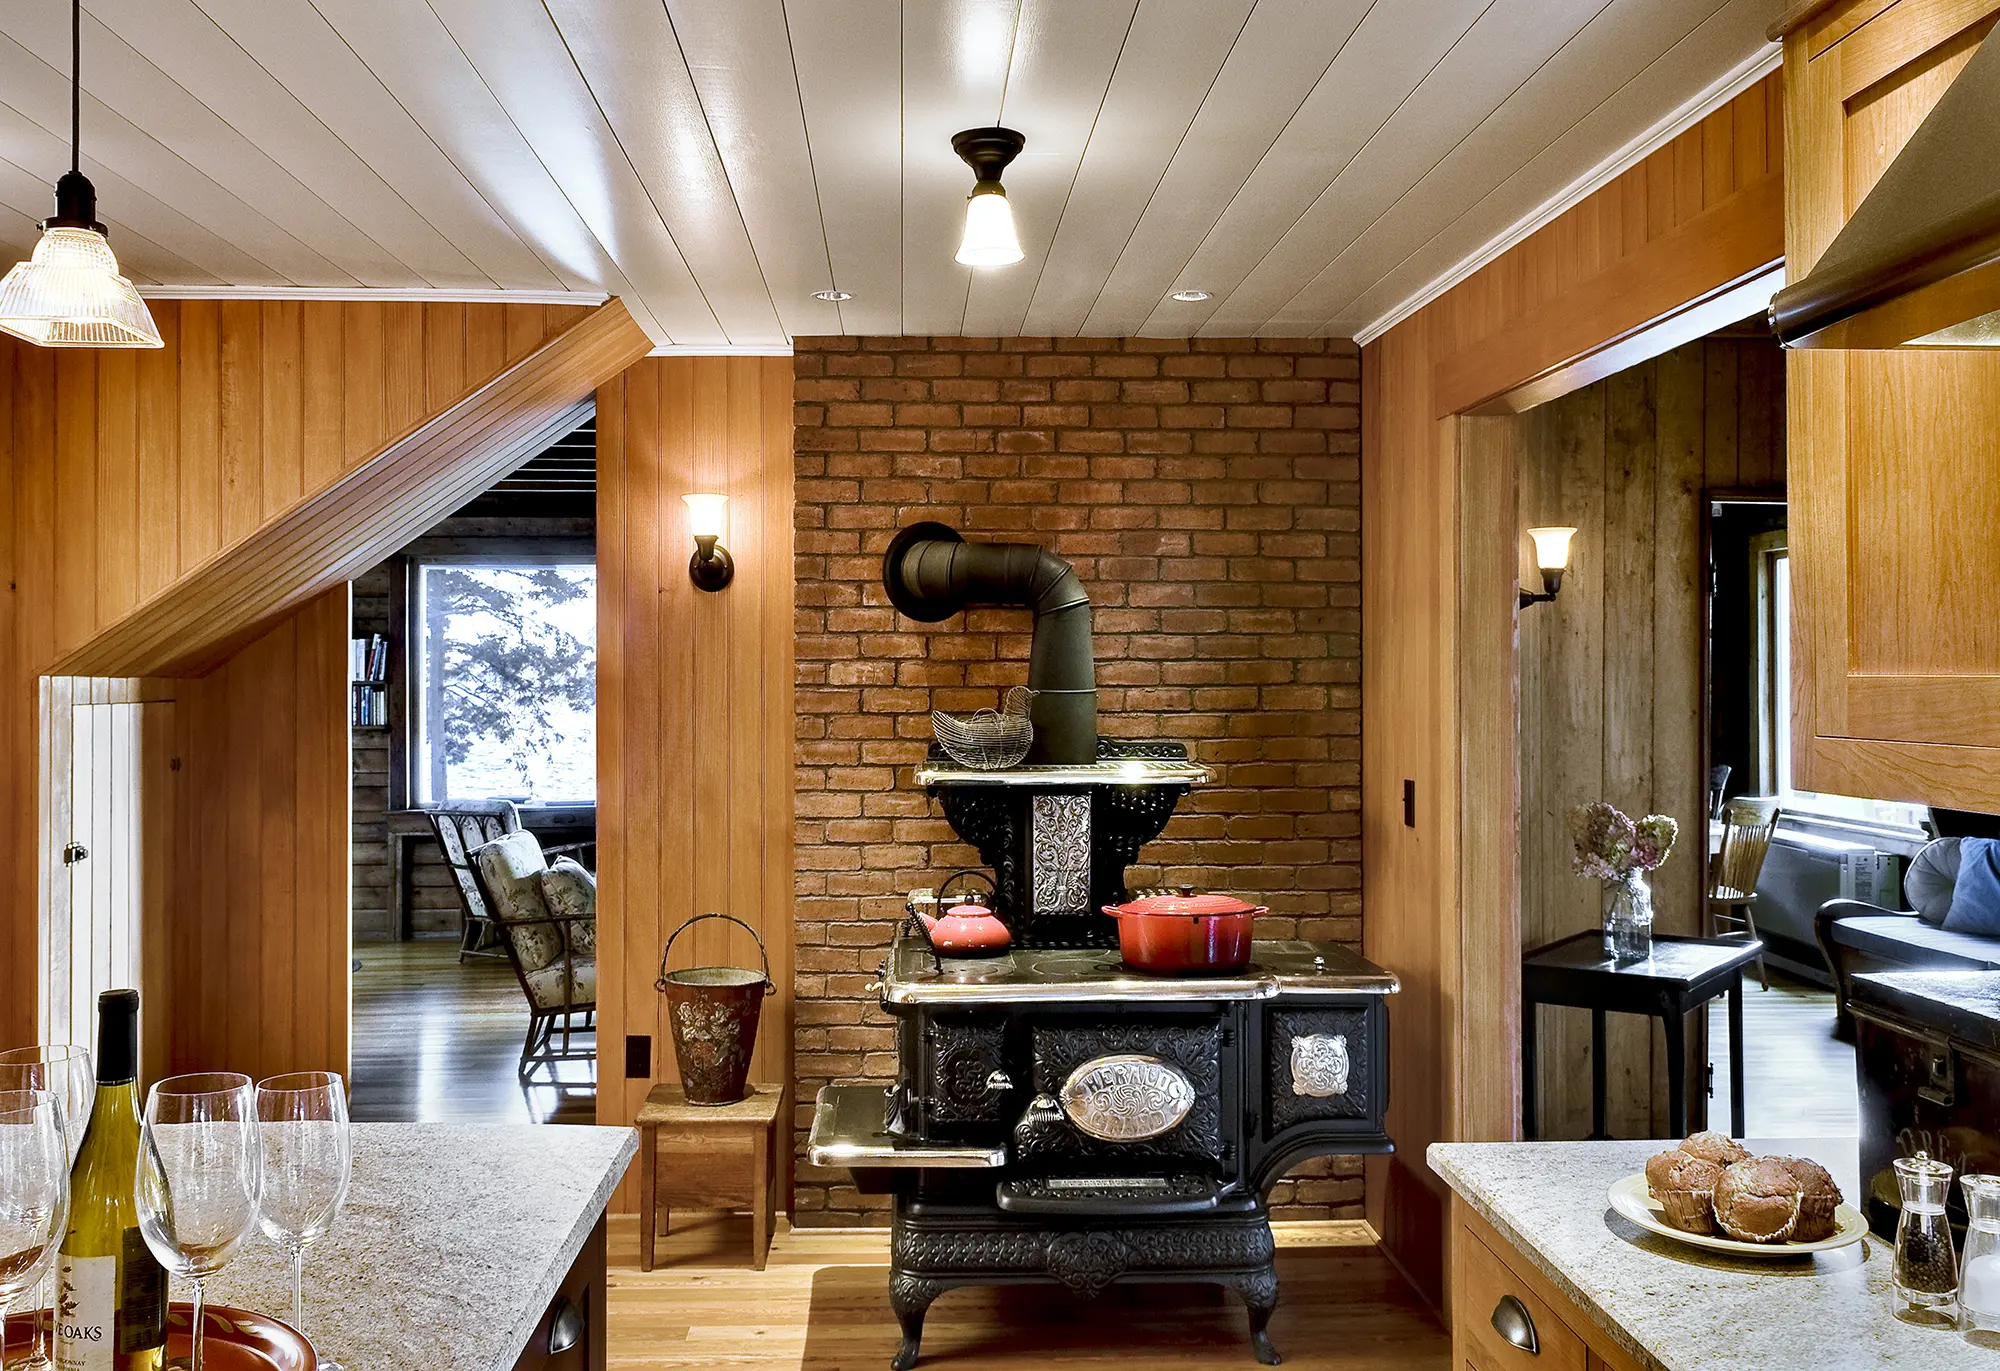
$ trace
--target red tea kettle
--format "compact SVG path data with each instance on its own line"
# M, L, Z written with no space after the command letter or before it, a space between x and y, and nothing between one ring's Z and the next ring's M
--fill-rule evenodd
M915 909L935 952L942 956L966 957L998 954L1011 946L1011 935L1007 927L986 904L989 894L970 890L946 908L946 893L953 882L967 875L984 879L982 872L967 871L955 873L939 886L937 904L946 910L941 916Z

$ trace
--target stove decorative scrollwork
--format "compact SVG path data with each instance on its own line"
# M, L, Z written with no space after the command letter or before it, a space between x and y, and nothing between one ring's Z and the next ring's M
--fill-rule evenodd
M1135 1142L1157 1137L1177 1127L1193 1107L1196 1094L1185 1072L1153 1055L1120 1053L1088 1060L1069 1074L1058 1097L1064 1113L1079 1130L1104 1142Z

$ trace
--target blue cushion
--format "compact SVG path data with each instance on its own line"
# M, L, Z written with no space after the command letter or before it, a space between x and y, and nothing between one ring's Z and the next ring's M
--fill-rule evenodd
M1985 838L1963 838L1960 844L1960 863L1952 898L1943 926L1949 932L2000 937L2000 843Z

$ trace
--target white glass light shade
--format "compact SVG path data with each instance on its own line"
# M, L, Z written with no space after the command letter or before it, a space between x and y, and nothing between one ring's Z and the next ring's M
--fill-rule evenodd
M1000 266L1019 262L1024 255L1019 243L1010 207L1003 190L996 184L987 189L976 189L968 200L963 237L955 258L959 263L969 266Z
M1539 527L1527 529L1527 533L1535 543L1537 568L1547 571L1561 571L1566 569L1569 561L1571 540L1577 531L1574 527Z
M53 227L44 231L29 261L18 263L0 281L0 330L41 346L108 348L130 347L159 348L164 344L148 310L131 281L119 274L117 260L104 236L86 227Z
M689 511L690 535L697 538L706 536L720 539L726 533L727 517L726 508L728 500L726 495L707 493L694 493L681 496Z

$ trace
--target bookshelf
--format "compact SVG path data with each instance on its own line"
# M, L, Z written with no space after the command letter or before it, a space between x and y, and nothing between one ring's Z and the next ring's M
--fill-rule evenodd
M389 675L389 641L384 634L371 633L350 639L350 724L356 728L387 728L390 722L388 693Z

